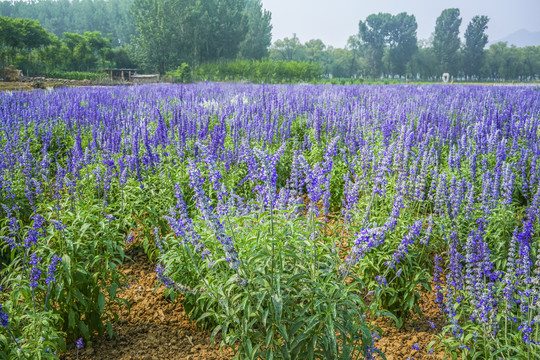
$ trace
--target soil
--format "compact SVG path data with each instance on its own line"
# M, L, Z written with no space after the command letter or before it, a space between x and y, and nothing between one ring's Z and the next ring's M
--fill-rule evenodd
M129 254L134 261L125 263L121 272L130 277L129 286L120 296L129 301L131 309L123 307L119 313L119 321L115 328L116 338L110 339L107 335L95 339L77 354L74 343L70 346L74 349L60 357L65 360L112 359L128 360L135 359L146 359L150 360L163 359L207 360L230 359L233 355L232 350L226 348L222 349L210 343L210 334L198 328L196 324L189 320L180 301L171 302L165 295L163 286L156 288L156 274L154 268L144 253Z
M179 359L198 360L231 359L234 355L233 350L226 348L221 349L210 341L210 334L202 330L193 322L189 320L180 301L171 302L164 294L164 288L161 286L156 289L156 277L154 267L144 253L131 253L133 262L126 262L121 272L130 277L129 287L120 295L131 303L131 310L124 308L119 311L119 322L115 326L116 337L112 339L106 336L96 338L77 353L74 343L71 346L72 350L62 355L61 359L67 360L114 359L126 360L131 359ZM401 329L396 329L391 321L384 319L378 319L374 322L382 329L381 339L375 345L384 352L388 360L425 359L442 359L442 354L427 354L427 347L440 331L442 323L442 317L433 300L433 293L423 294L422 304L423 312L422 317L414 317L407 321ZM419 345L419 350L412 349L415 344Z

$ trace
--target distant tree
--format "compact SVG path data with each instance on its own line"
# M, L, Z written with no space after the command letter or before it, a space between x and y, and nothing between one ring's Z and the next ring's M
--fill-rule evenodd
M410 71L414 76L422 79L431 80L440 79L441 75L439 69L438 60L433 48L431 47L424 47L417 50L413 55L410 62Z
M465 46L463 52L463 68L466 76L480 76L482 67L484 66L485 54L484 48L488 42L488 38L485 32L489 19L487 16L475 16L468 25L465 34Z
M107 67L109 64L107 61L112 51L111 43L110 39L102 37L100 32L97 31L93 32L85 32L83 35L75 33L64 33L61 41L67 50L63 63L65 64L65 69L81 71L92 71Z
M381 13L377 14L372 14L367 17L365 21L359 21L359 35L361 39L366 45L366 56L369 68L370 75L374 77L379 77L382 73L382 59L388 35L388 29L392 20L392 15L387 13Z
M45 29L59 37L65 32L82 34L87 31L99 31L103 34L112 34L112 46L126 45L134 34L134 29L129 10L134 0L36 0L29 1L0 1L0 14L14 18L25 18L38 20Z
M456 8L443 10L440 16L437 18L433 41L433 48L438 60L441 72L447 72L455 76L457 73L459 61L459 55L458 51L461 45L459 37L459 29L462 20L460 16L460 11Z
M359 64L362 60L362 54L364 47L360 38L359 35L353 35L348 38L347 43L346 49L350 51L350 59L349 68L348 73L349 71L350 76L355 76L359 73L360 69L360 65Z
M409 15L403 12L392 17L388 30L389 34L389 51L388 56L391 68L391 73L399 75L405 75L406 71L406 66L412 56L417 50L417 37L416 33L417 29L417 23L414 15Z
M282 40L276 40L272 46L270 50L271 52L270 57L275 60L296 61L303 60L304 56L304 47L294 32L292 38L285 38Z
M38 21L27 19L14 19L4 16L0 16L0 49L3 66L6 61L13 61L18 53L27 56L29 51L50 44L51 40L50 34L42 27Z
M514 46L508 47L507 42L499 42L490 46L487 52L487 62L490 75L490 78L494 80L506 80L517 79L523 77L527 77L526 72L526 67L523 61L523 58L520 53L520 49Z
M248 19L245 15L245 8L246 4L245 0L207 0L202 3L211 4L207 11L215 15L211 16L210 29L210 38L208 42L209 46L205 48L206 52L201 61L206 61L218 59L232 59L236 58L240 48L240 45L244 40L248 31ZM199 26L204 27L203 22Z
M245 11L245 14L247 18L247 27L248 29L244 40L240 45L240 57L246 59L261 59L268 56L268 49L271 44L272 33L271 14L268 10L262 8L262 4L260 0L247 0Z
M180 0L134 0L132 8L132 16L138 36L134 39L135 45L134 54L143 67L151 71L157 71L162 74L171 69L178 63L189 61L187 51L187 46L184 34L189 31L188 24L183 24L182 22L190 10L186 0L182 4ZM192 33L192 38L198 35Z
M135 0L132 9L132 16L138 35L134 41L134 53L145 69L162 73L175 68L184 62L193 65L197 65L204 62L235 58L239 55L240 45L244 40L248 31L248 19L245 13L245 0L209 0L203 1L181 0Z
M317 62L323 64L325 61L324 57L325 57L326 46L321 39L313 39L304 43L304 49L307 62Z
M334 48L330 48L327 55L329 62L327 63L327 67L326 72L334 77L345 78L353 77L353 74L350 72L351 66L352 51L346 49Z

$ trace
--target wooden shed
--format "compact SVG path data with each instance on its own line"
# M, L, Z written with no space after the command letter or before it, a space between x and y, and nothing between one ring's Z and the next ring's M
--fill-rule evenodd
M121 68L116 68L112 69L105 69L104 71L109 75L109 79L111 80L115 80L132 81L132 77L136 74L137 69Z

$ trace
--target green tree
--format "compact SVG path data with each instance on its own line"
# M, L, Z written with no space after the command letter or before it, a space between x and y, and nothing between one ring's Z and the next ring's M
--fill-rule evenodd
M444 9L438 19L437 17L433 41L433 47L439 63L440 71L449 73L453 75L457 74L459 59L459 55L458 51L460 48L459 29L462 20L460 16L460 12L458 8Z
M485 54L484 48L487 43L488 39L487 35L485 33L489 19L487 16L475 16L469 23L465 32L465 46L463 52L463 68L466 76L480 76L482 67L484 66Z
M132 16L138 36L135 40L135 55L143 67L151 71L157 71L163 75L167 70L174 68L174 64L188 61L186 41L182 35L189 32L189 30L182 20L187 16L184 15L190 11L187 1L183 2L179 0L134 0L132 11Z
M240 49L240 45L245 38L248 30L248 20L245 14L245 0L209 0L203 1L181 0L134 0L132 11L132 16L138 35L135 40L135 54L145 69L162 73L175 68L182 63L197 65L204 62L237 58Z
M106 61L112 51L110 39L103 38L100 32L96 31L94 32L86 32L82 35L75 33L64 33L63 35L62 42L68 50L67 55L64 61L66 69L70 70L85 71L91 71L106 67L107 63Z
M440 74L437 57L432 47L421 47L413 55L410 62L410 71L414 77L427 80L433 80L440 79Z
M417 29L417 23L414 15L409 15L404 12L393 16L390 22L388 30L389 34L389 51L388 56L392 74L405 75L406 71L406 66L414 53L418 50L417 43L417 37L416 33Z
M370 14L363 23L363 21L359 21L359 35L361 39L366 45L366 58L368 63L370 75L373 77L378 77L382 75L382 60L388 36L388 29L392 20L392 15L387 13Z
M348 38L347 43L346 49L350 51L350 57L349 68L348 72L350 77L354 77L364 70L361 68L365 68L365 60L361 57L364 50L364 46L359 36L360 35L353 35ZM359 65L362 63L364 66Z
M294 32L292 38L285 38L282 40L276 40L272 46L270 50L270 57L275 60L294 61L300 61L304 59L305 51L304 47Z
M0 16L0 48L3 67L6 61L14 61L17 55L28 56L31 50L39 48L50 44L51 40L50 34L42 27L38 21L27 19L14 19L4 16Z
M314 62L322 64L326 61L325 57L326 55L325 50L326 52L326 46L321 39L313 39L304 43L304 51L306 58L307 62Z
M99 31L103 34L112 34L112 46L126 45L134 34L134 30L129 10L134 0L41 0L33 1L0 1L0 13L13 18L25 18L38 20L45 29L59 37L65 32L82 34L87 31Z
M272 33L271 14L268 10L262 8L262 4L260 0L247 0L245 12L247 19L247 27L248 29L244 40L240 45L240 57L246 59L261 59L268 56L268 49L271 44Z

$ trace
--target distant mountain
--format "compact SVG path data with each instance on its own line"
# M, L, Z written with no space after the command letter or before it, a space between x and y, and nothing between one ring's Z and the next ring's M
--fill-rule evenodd
M514 45L518 47L533 46L540 46L540 32L531 32L525 29L521 29L503 38L499 39L495 41L489 41L488 45L493 44L499 42L507 42L509 46Z

